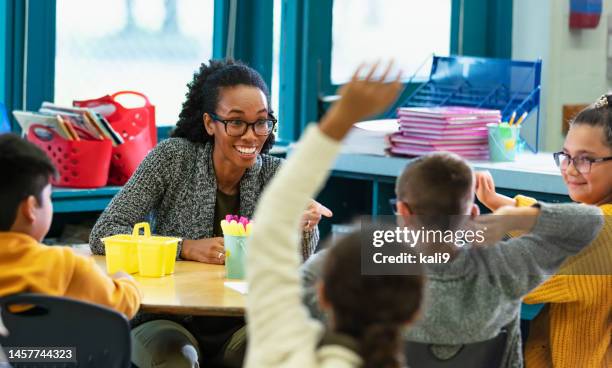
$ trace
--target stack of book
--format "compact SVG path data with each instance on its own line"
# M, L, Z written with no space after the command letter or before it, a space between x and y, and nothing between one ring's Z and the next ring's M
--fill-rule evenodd
M100 114L91 109L59 106L49 102L43 102L38 112L20 111L13 111L13 115L21 127L24 133L27 133L32 124L39 124L47 127L51 129L64 139L78 141L82 139L92 139L99 140L110 139L114 147L124 143L122 136L114 130L110 123Z
M460 155L467 159L484 160L488 159L488 135L486 125L490 123L499 123L501 119L500 110L493 110L453 106L442 106L438 107L410 107L398 109L399 131L390 137L392 154L407 156L418 156L437 151L449 151Z

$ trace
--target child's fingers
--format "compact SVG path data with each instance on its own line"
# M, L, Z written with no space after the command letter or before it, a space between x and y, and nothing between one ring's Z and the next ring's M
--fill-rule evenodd
M475 176L475 192L478 192L482 187L482 183L481 185L482 180L481 175L477 175L480 174L477 172Z
M365 63L361 63L356 70L353 75L351 79L351 81L358 81L359 79L359 75L360 75L362 71L365 66Z
M378 67L380 63L380 60L377 60L373 65L365 78L366 81L370 81L372 78Z
M394 82L396 82L401 84L402 74L402 70L399 70L394 80Z
M383 73L379 79L380 82L385 82L386 79L392 68L394 64L394 60L392 58L388 63L386 68Z
M491 175L488 171L484 173L483 178L484 181L486 186L487 191L492 192L496 191L495 190L495 186Z
M486 177L486 173L482 173L482 174L480 177L482 190L486 192L486 191L490 191L489 183L488 182Z

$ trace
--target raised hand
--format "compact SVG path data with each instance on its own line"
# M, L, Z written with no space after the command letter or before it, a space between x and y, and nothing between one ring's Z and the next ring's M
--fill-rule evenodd
M353 124L379 113L384 112L397 98L404 85L400 82L401 73L398 73L391 82L387 82L386 80L393 66L393 62L389 62L383 74L379 77L374 77L378 68L378 62L370 68L365 77L360 76L365 66L361 65L354 74L351 81L339 89L340 100L332 106L326 115L322 118L320 126L321 130L327 135L336 140L341 140L346 134Z
M513 199L497 193L495 188L495 184L491 174L487 171L480 171L475 173L476 188L475 186L476 196L481 203L491 210L494 211L503 206L514 206L515 202Z

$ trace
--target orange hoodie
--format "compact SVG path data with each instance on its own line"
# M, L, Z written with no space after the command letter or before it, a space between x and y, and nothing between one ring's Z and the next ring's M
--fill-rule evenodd
M524 298L524 302L529 304L549 303L536 318L532 321L528 340L525 349L526 368L552 367L559 368L597 368L612 367L611 339L612 335L612 275L610 271L612 264L612 205L607 204L599 206L606 217L605 224L596 239L578 255L568 258L557 273ZM516 196L517 206L531 205L536 200L523 196Z
M13 232L0 232L0 296L24 292L38 293L72 298L103 305L115 309L130 318L139 310L141 295L135 282L127 279L113 279L106 275L95 263L93 259L84 257L76 254L69 247L50 247L39 243L34 239L26 234Z

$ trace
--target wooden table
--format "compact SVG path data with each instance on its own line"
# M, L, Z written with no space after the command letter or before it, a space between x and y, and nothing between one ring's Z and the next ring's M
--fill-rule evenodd
M211 316L243 316L245 309L245 295L225 286L225 266L186 261L177 261L174 275L157 278L144 277L133 275L144 295L141 305L141 310L146 312L188 315ZM93 256L97 264L106 272L105 256Z

